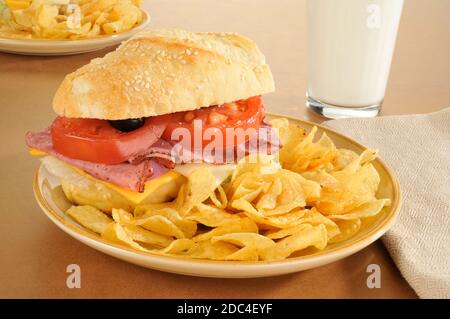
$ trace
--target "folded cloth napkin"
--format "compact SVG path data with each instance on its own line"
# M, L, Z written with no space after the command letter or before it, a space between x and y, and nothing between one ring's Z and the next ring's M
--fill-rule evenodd
M379 155L393 170L399 179L403 200L401 211L393 228L382 237L383 242L403 276L421 298L450 298L450 107L438 112L421 115L389 116L367 119L358 118L326 121L324 125L352 137L368 147L379 149Z

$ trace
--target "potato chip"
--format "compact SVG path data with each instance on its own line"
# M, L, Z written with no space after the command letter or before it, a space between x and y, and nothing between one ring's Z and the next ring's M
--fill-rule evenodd
M245 200L249 202L257 201L254 204L257 211L261 212L264 216L271 216L283 214L299 207L303 207L307 204L305 200L306 193L309 203L311 203L319 198L320 194L320 186L317 182L307 180L297 173L282 169L280 169L270 174L258 175L253 172L246 172L236 177L229 187L228 194L231 204L235 200Z
M288 257L295 252L302 250L308 247L313 246L319 249L324 249L327 243L327 234L326 227L323 225L309 227L293 235L280 240L273 246L266 249L261 252L261 256L263 260L280 260Z
M235 180L241 175L247 173L254 173L254 175L258 176L270 174L277 172L281 167L279 163L275 161L273 156L271 155L257 153L255 154L251 154L241 159L238 163L237 167L233 172L231 177L231 181Z
M281 195L283 190L283 186L281 180L282 179L276 178L271 184L267 192L263 194L262 195L259 199L255 207L259 210L269 210L274 209L277 205L277 198Z
M228 200L225 191L221 185L218 185L217 190L220 199L218 199L216 195L216 191L215 191L211 194L209 198L214 205L219 208L226 208L228 204Z
M331 139L324 132L317 142L314 142L315 135L317 131L317 127L313 127L309 134L306 134L304 130L295 125L289 124L289 122L284 120L280 121L272 121L278 128L280 132L280 137L281 141L284 146L280 151L280 162L283 168L291 170L300 173L312 170L321 169L331 170L333 167L333 162L339 153Z
M327 230L328 239L329 239L339 234L340 232L339 228L336 223L327 216L322 215L314 206L311 210L307 211L299 221L299 222L303 223L307 223L312 225L314 226L319 225L321 224L325 226Z
M302 173L301 175L310 182L314 181L319 184L321 188L331 189L331 190L339 187L340 186L340 182L332 175L324 170L316 170L314 171L310 171ZM317 200L320 195L315 199Z
M91 14L96 11L108 11L113 8L111 7L114 5L119 1L116 0L99 0L95 1L87 1L83 4L81 6L81 10L85 16Z
M115 21L102 24L102 28L105 34L109 35L122 32L125 28L122 20L117 20L119 21Z
M250 202L257 198L263 190L269 188L270 184L263 180L263 178L255 173L251 172L246 172L239 176L228 185L227 190L227 195L229 199L229 203L236 199L244 199Z
M49 184L47 179L46 178L43 182L42 186L44 190L48 188L51 197L56 206L61 210L65 212L71 207L73 206L71 202L68 200L63 191L61 185L58 186L53 188Z
M326 217L333 219L338 219L347 220L363 218L371 217L376 215L382 210L384 206L390 205L390 199L380 199L378 200L374 200L364 204L345 214L329 215Z
M320 198L321 194L321 189L320 184L312 180L308 180L304 178L301 178L300 181L301 186L303 190L306 202L306 204L311 206ZM301 175L296 174L300 177Z
M152 252L159 254L171 256L177 256L200 259L223 260L227 260L227 256L233 254L240 249L232 245L224 242L212 243L208 240L209 241L195 242L190 239L177 239L165 248L156 250L152 250Z
M302 186L300 179L304 179L300 175L286 170L280 170L280 171L272 175L274 179L269 188L260 198L256 203L256 209L261 212L266 216L281 215L299 207L304 207L306 203Z
M212 243L209 241L201 241L203 242L198 242L193 245L185 254L191 258L203 259L220 260L227 260L227 257L240 249L234 246L234 245L223 242Z
M153 251L161 253L166 254L180 254L187 251L194 246L195 242L193 240L184 238L185 239L178 239L173 241L166 247L162 249Z
M227 212L223 209L208 205L204 204L198 204L194 209L190 211L188 215L185 216L185 219L194 221L209 227L217 227L227 223L239 220L241 217L237 214Z
M164 247L168 246L173 240L173 238L168 236L162 235L145 229L141 227L128 224L122 225L122 226L127 232L131 238L135 241L153 246Z
M16 10L12 11L12 17L13 15L15 21L13 22L17 23L18 27L17 25L18 28L24 27L31 28L33 25L33 15L29 12L25 10Z
M112 221L106 214L94 207L86 205L87 206L72 206L65 212L74 219L80 224L85 227L97 233L102 233L108 226Z
M294 226L303 223L301 219L305 213L309 211L308 209L300 209L294 210L286 214L278 216L266 216L256 210L252 205L252 204L244 200L237 200L232 203L233 208L241 211L251 219L257 223L261 229L280 228L286 228Z
M377 156L378 151L373 149L365 149L361 155L352 161L346 166L342 169L344 171L350 173L356 173L360 168L362 166L366 163L373 161Z
M133 214L135 218L139 218L151 213L150 212L163 210L167 208L171 208L176 209L177 205L175 202L167 202L165 203L152 203L137 205L134 209ZM154 213L151 215L155 215Z
M161 235L148 230L143 228L139 226L134 226L134 219L132 214L125 211L121 209L113 209L112 214L113 218L115 222L121 224L133 240L143 243L162 247L166 247L168 245L173 241L172 237Z
M54 5L42 4L37 10L34 17L38 25L42 28L50 28L57 23L56 18L58 14L58 7Z
M140 251L149 251L134 241L128 232L124 227L117 223L111 222L104 230L101 235L104 239L125 245Z
M243 217L235 221L231 221L223 224L205 233L196 236L192 238L195 242L208 240L213 237L231 233L242 233L240 232L256 233L258 232L258 228L254 221L247 217Z
M293 235L306 229L308 229L312 227L312 225L308 224L304 223L306 224L301 224L293 226L288 228L284 228L279 230L270 230L265 233L264 236L271 239L280 239Z
M140 218L135 220L134 223L136 226L140 226L144 228L159 234L168 236L172 236L176 238L184 238L186 237L182 230L166 217L159 215L155 215L153 216Z
M351 150L340 148L342 149L338 149L338 152L336 157L334 158L333 163L333 170L337 171L341 170L359 157L359 155L355 152Z
M141 21L142 17L142 11L135 6L127 3L122 4L118 4L113 7L108 17L110 21L111 20L122 21L122 28L126 30L130 29L136 24Z
M326 227L328 240L336 236L341 232L338 226L334 221L323 215L318 212L314 207L310 210L306 211L305 212L302 217L297 220L297 225L286 228L279 230L270 230L264 234L269 238L276 239L283 238L296 233L300 231L307 225L315 226L319 225L323 225Z
M192 220L188 220L181 217L178 212L175 205L172 204L165 207L161 205L148 205L140 206L134 209L139 211L143 209L147 208L144 213L139 213L140 218L134 222L137 223L141 223L141 219L144 219L153 216L162 216L168 219L174 224L184 233L185 237L189 238L193 236L197 231L197 227L196 222ZM159 208L155 209L156 206L159 206Z
M112 211L112 215L113 219L116 223L127 224L133 224L133 219L134 219L132 214L122 209L113 209Z
M293 155L290 152L295 146L305 138L307 134L304 128L297 125L290 124L287 118L278 118L269 121L273 128L277 129L279 137L281 141L283 146L279 152L280 162L282 163L289 157Z
M336 222L339 228L340 232L340 233L329 240L330 244L334 243L338 243L346 240L352 237L360 230L361 226L361 219L351 219L349 220L336 220Z
M211 238L211 243L222 242L227 242L242 248L227 256L225 260L251 260L255 261L259 259L260 254L265 250L275 245L275 242L268 238L259 234L255 233L232 233L219 236L215 236Z
M205 167L206 168L200 168L194 171L188 175L188 183L182 186L186 186L182 191L180 190L179 194L176 201L179 206L177 210L178 210L181 216L186 215L194 206L203 202L215 191L216 187L216 180L214 176L209 169Z
M353 161L350 168L347 167L340 171L335 172L331 172L331 174L339 183L339 187L333 188L331 189L323 188L320 200L317 201L316 206L320 212L327 214L344 214L365 203L376 199L375 195L380 181L380 178L377 171L371 163L367 163L355 170Z

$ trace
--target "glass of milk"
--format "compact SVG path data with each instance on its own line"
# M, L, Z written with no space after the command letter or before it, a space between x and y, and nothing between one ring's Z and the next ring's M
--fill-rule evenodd
M384 96L399 23L403 4L403 0L307 0L308 38L307 44L308 49L307 107L329 118L360 117L373 117L379 113Z

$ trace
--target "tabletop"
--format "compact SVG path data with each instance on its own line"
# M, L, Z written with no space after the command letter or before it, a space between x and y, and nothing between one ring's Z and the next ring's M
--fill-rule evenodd
M240 298L381 298L415 298L415 294L399 272L382 243L378 241L354 255L322 267L289 275L258 279L221 279L199 278L170 274L138 267L100 253L78 242L61 231L46 218L34 200L32 189L33 174L39 162L28 155L24 142L24 136L27 130L39 130L50 124L55 115L51 108L51 100L59 84L66 74L113 49L93 53L56 57L33 57L0 53L0 125L1 129L0 168L0 198L1 202L0 223L0 297L47 297L56 298L71 297ZM271 111L320 122L325 120L305 109L306 61L305 2L297 0L222 0L218 1L198 0L153 0L144 2L152 17L152 27L180 27L197 31L235 31L253 38L265 54L274 74L277 90L265 97L266 108ZM431 112L449 106L450 98L449 84L450 26L448 16L450 0L407 0L404 5L392 67L381 115ZM81 289L69 289L66 285L68 264L78 264L81 269ZM369 289L366 283L368 274L366 270L369 264L378 264L381 268L381 288Z

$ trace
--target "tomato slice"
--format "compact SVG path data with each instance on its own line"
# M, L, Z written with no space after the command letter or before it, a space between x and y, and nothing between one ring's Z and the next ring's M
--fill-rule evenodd
M194 139L194 119L200 119L202 124L201 140L200 147L202 148L212 142L209 138L204 138L204 132L208 129L212 132L222 133L223 139L223 147L234 147L237 143L243 141L236 138L226 139L226 128L241 128L245 130L249 128L258 129L264 118L264 109L259 95L251 98L221 105L208 107L193 111L181 112L146 118L143 126L130 132L122 132L111 126L108 120L67 118L58 116L51 125L51 131L53 146L57 152L70 158L105 164L118 164L126 161L131 157L146 150L161 137L167 141L178 142L180 141L172 139L172 134L176 128L185 128L190 132L192 141L191 145L195 148ZM244 137L248 139L249 135Z
M70 158L83 160L91 162L107 164L116 164L124 162L134 155L147 149L160 138L165 126L161 124L156 126L146 119L143 126L133 131L125 133L113 128L106 120L57 117L51 125L51 131L53 146L57 152Z
M205 138L203 133L207 130L220 133L223 138L222 145L225 147L234 147L239 141L236 137L226 139L227 128L235 129L240 127L244 130L251 128L257 129L260 127L265 115L263 105L260 96L255 96L247 99L225 104L203 108L197 110L173 113L149 118L150 122L156 125L166 124L166 128L162 136L164 140L175 142L180 142L172 135L176 128L184 128L190 131L191 139L191 147L195 149L194 138L194 120L201 120L202 128L201 137L202 141L200 147L204 147L212 142L210 138ZM249 136L244 136L244 140L248 140Z

